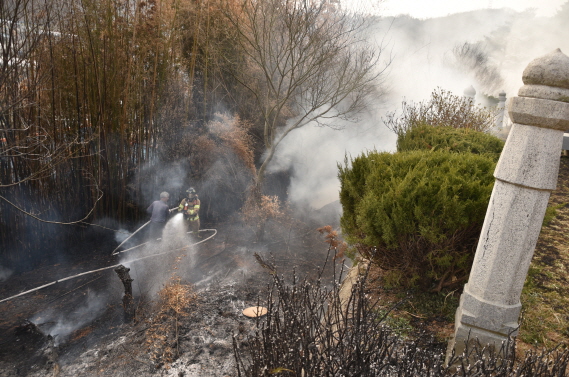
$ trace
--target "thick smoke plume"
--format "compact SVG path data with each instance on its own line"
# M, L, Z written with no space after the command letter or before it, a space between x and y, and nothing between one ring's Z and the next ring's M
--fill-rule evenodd
M468 87L473 86L477 92L475 102L484 106L494 105L500 91L504 90L509 98L517 95L517 91L523 84L521 80L523 70L530 61L559 48L565 53L569 53L569 39L566 32L566 24L569 19L569 2L553 17L538 17L532 11L520 12L494 9L469 12L434 19L420 20L405 16L374 19L370 39L383 41L384 54L390 54L392 59L384 84L386 93L372 112L353 124L345 124L344 129L340 131L310 126L297 130L286 138L280 146L271 168L272 172L287 170L292 172L292 180L289 190L290 200L295 203L318 208L338 199L339 185L336 165L344 161L345 154L355 156L369 149L392 151L395 147L395 136L385 129L382 120L388 112L400 110L402 99L408 102L419 102L427 99L437 87L461 96Z

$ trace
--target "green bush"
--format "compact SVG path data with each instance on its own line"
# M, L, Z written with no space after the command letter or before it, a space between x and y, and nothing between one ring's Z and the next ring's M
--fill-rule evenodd
M339 167L339 176L341 183L340 199L343 209L341 225L348 242L367 252L382 268L391 271L401 284L437 290L465 281L468 275L494 181L493 175L495 160L489 156L458 152L418 150L391 154L374 152L363 154Z
M397 141L397 152L416 150L440 150L452 152L468 152L476 154L484 154L497 160L504 146L504 142L496 137L492 135L466 128L458 128L438 126L436 127L424 124L409 129L406 133L399 135Z

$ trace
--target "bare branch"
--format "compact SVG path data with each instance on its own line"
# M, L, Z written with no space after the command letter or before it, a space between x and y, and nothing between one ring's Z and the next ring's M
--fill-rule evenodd
M381 47L377 52L364 42L365 22L361 19L338 10L332 10L326 1L280 0L242 0L240 14L226 14L229 20L238 32L238 41L245 54L248 68L234 73L236 79L252 92L257 107L262 115L264 143L267 153L258 172L258 184L262 183L265 168L271 160L278 145L290 132L313 122L321 126L338 127L337 120L350 121L367 107L369 99L378 94L376 90L379 76L384 72L377 68Z

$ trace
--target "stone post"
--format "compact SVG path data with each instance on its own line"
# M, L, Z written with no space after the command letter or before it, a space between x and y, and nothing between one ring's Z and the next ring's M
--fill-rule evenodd
M496 110L495 130L499 132L500 131L501 131L503 127L503 123L505 107L506 97L506 93L503 91L499 93L499 101Z
M467 339L498 348L511 335L516 335L518 330L518 320L521 309L520 296L538 238L551 190L556 188L564 130L569 129L569 58L558 49L531 62L523 72L524 85L519 91L518 96L511 99L508 109L513 125L494 173L496 178L468 282L465 287L456 313L454 338L449 342L449 353L453 348L458 354L463 351Z

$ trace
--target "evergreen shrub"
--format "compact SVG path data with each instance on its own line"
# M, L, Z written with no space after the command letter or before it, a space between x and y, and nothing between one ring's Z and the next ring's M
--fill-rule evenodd
M340 200L343 207L341 226L347 240L374 260L381 268L391 271L391 277L398 279L399 284L437 290L465 281L469 272L494 181L495 158L466 152L451 153L441 150L417 150L408 152L388 153L368 152L339 166L339 176L341 183Z
M426 124L422 124L411 128L405 133L398 136L397 143L397 152L425 149L426 150L441 150L451 152L467 152L477 154L483 154L493 158L497 161L504 145L503 141L492 135L466 128L460 128L437 126L431 126Z

